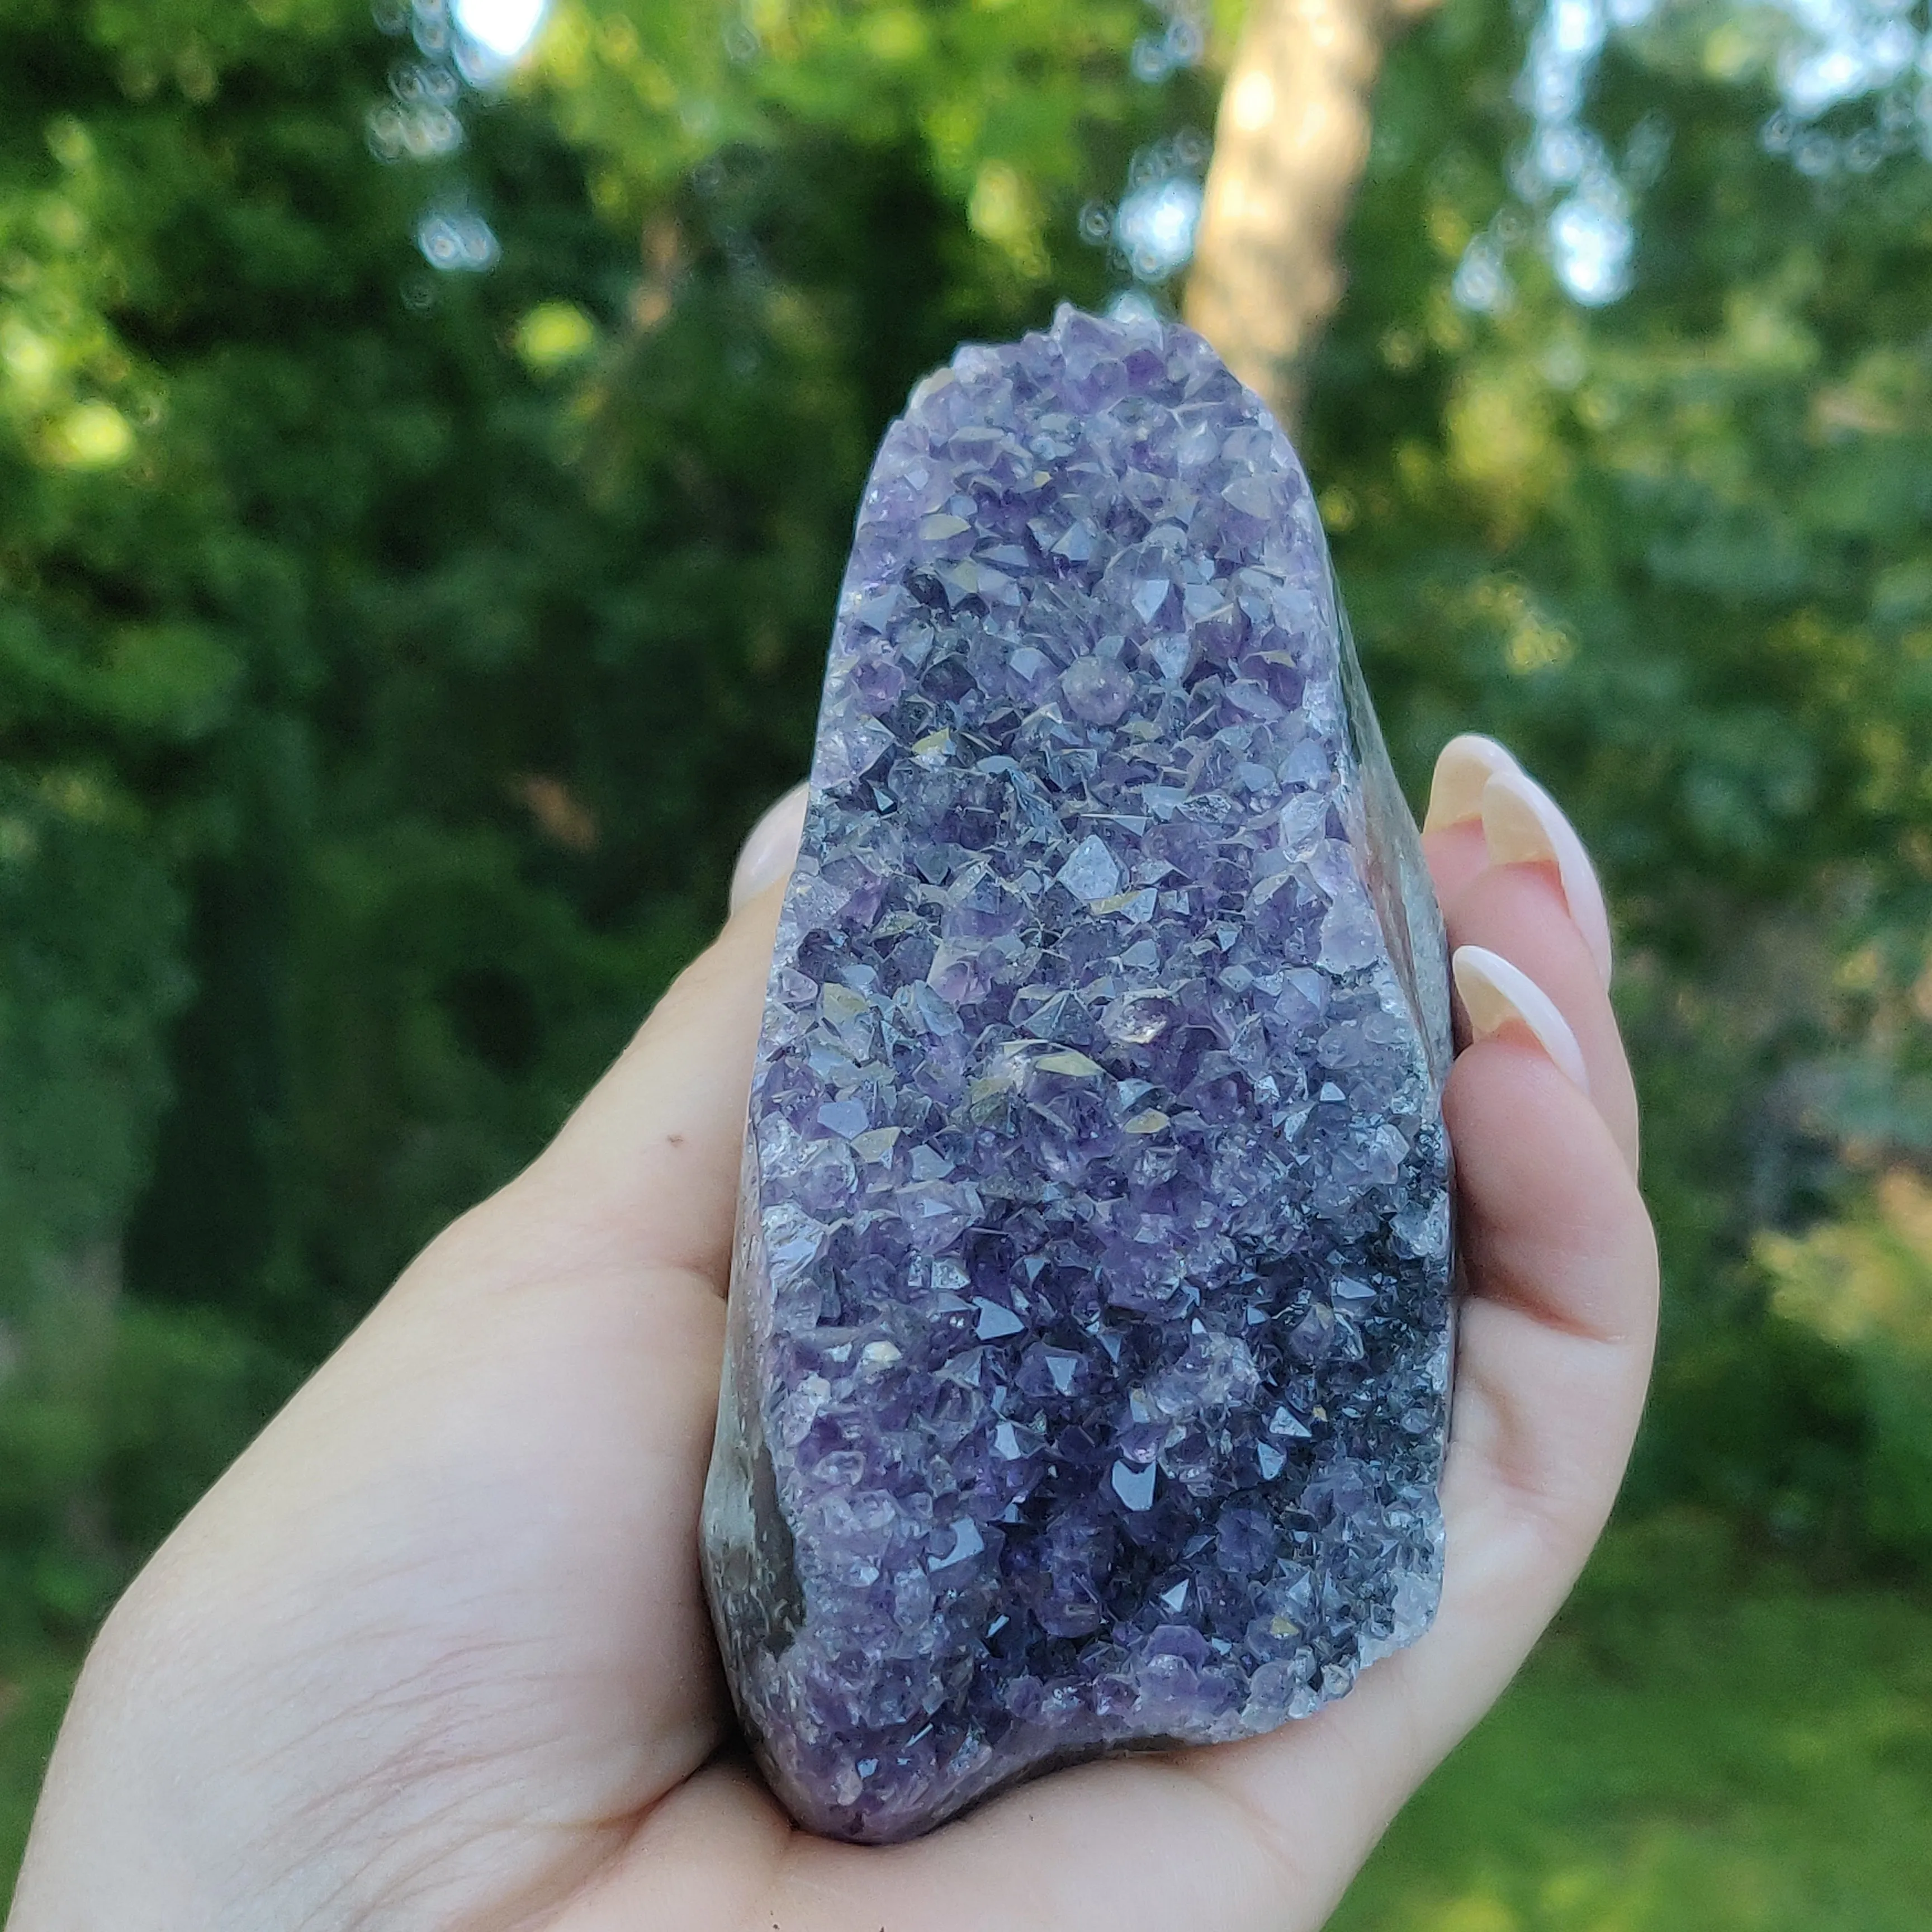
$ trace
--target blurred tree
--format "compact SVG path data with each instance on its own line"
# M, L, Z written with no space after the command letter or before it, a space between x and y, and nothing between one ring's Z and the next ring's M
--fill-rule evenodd
M1307 362L1344 292L1340 235L1369 155L1373 90L1388 40L1437 0L1254 0L1225 77L1193 262L1186 286L1186 316L1292 430L1300 424Z

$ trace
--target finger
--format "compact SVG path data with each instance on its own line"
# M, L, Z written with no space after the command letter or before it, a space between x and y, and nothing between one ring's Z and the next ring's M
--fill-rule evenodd
M729 907L734 914L790 872L799 848L808 796L808 785L802 782L782 796L759 819L748 835L735 866L730 889Z
M1458 947L1450 958L1453 982L1472 1042L1520 1029L1585 1093L1591 1090L1588 1068L1574 1032L1556 1006L1534 981L1499 955L1475 945Z
M1632 1172L1636 1168L1639 1142L1635 1089L1619 1030L1592 948L1570 916L1559 883L1545 864L1486 866L1449 898L1444 908L1451 949L1476 948L1498 957L1526 977L1561 1016L1582 1054L1588 1093Z
M1639 1368L1646 1365L1656 1322L1656 1268L1652 1229L1640 1196L1605 1122L1579 1086L1528 1036L1498 1034L1476 1041L1456 1061L1444 1098L1444 1114L1456 1153L1461 1251L1468 1286L1465 1320L1484 1309L1513 1310L1550 1335L1617 1350L1628 1346ZM1463 1334L1458 1361L1457 1403L1465 1371L1508 1390L1514 1384L1483 1352L1490 1327ZM1538 1387L1520 1390L1523 1413L1553 1422L1562 1419ZM1604 1414L1586 1404L1576 1418L1590 1440L1600 1439ZM1600 1370L1610 1358L1591 1354L1579 1360ZM1520 1459L1516 1467L1532 1475L1540 1463ZM1619 1464L1606 1457L1603 1466L1613 1478Z
M1490 862L1481 827L1481 800L1490 779L1500 771L1519 770L1513 754L1497 741L1477 734L1462 734L1448 741L1438 756L1422 828L1424 844L1438 896L1444 903Z
M1551 869L1606 988L1612 977L1612 949L1606 903L1592 865L1582 842L1552 797L1521 771L1500 771L1492 774L1481 794L1480 817L1486 845L1492 865L1546 864Z
M1521 771L1514 754L1496 740L1480 734L1463 733L1450 739L1440 752L1432 772L1430 796L1423 828L1427 832L1480 818L1482 796L1491 778L1500 773Z
M1445 901L1466 886L1486 865L1547 864L1606 987L1612 976L1612 944L1606 903L1592 862L1582 841L1550 794L1522 771L1510 752L1494 740L1472 733L1451 739L1438 754L1423 829L1439 896Z
M1448 742L1436 762L1423 840L1453 949L1476 946L1527 976L1538 998L1546 994L1582 1052L1587 1085L1634 1172L1638 1157L1637 1113L1633 1082L1613 1013L1604 993L1609 980L1609 923L1600 890L1581 842L1546 794L1525 776L1508 750L1489 739L1466 734Z

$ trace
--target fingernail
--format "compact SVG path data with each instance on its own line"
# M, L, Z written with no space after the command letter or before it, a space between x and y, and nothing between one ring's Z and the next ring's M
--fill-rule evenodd
M1430 831L1478 818L1484 788L1496 772L1520 770L1512 754L1494 740L1475 734L1462 734L1451 740L1442 748L1435 766L1423 830Z
M796 860L802 832L808 788L802 782L784 794L761 816L746 838L734 868L729 892L729 910L734 914L755 896L788 874Z
M1498 865L1549 860L1553 862L1573 920L1586 940L1605 986L1610 983L1612 965L1612 942L1605 900L1588 854L1569 821L1546 790L1519 770L1492 772L1480 795L1480 814L1490 862Z
M1475 1040L1490 1037L1514 1022L1525 1027L1550 1059L1581 1090L1588 1094L1590 1083L1582 1052L1573 1030L1552 1000L1534 981L1501 956L1477 946L1457 948L1452 958L1452 973Z

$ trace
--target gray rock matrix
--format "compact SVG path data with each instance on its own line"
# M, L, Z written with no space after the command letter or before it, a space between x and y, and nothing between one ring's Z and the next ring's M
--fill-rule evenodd
M1308 483L1286 436L1198 336L1175 324L1106 321L1063 308L1050 330L1004 347L968 346L919 387L884 439L863 500L830 651L802 853L784 902L752 1088L718 1432L704 1504L704 1567L734 1697L772 1788L808 1828L863 1841L912 1836L1017 1778L1107 1750L1241 1738L1312 1711L1428 1624L1439 1590L1451 1268L1450 1163L1438 1102L1450 1054L1444 938L1418 845L1355 664Z

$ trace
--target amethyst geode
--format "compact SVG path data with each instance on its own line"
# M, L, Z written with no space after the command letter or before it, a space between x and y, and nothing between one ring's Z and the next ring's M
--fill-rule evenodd
M1449 1160L1438 1102L1450 1052L1443 930L1354 658L1308 484L1286 436L1201 338L1183 328L1061 311L1050 333L958 352L888 431L864 497L830 652L801 855L784 898L752 1093L726 1371L704 1516L705 1569L744 1727L776 1792L808 1828L861 1840L904 1838L1028 1772L1112 1749L1238 1738L1312 1711L1427 1624L1439 1589L1450 1285Z

